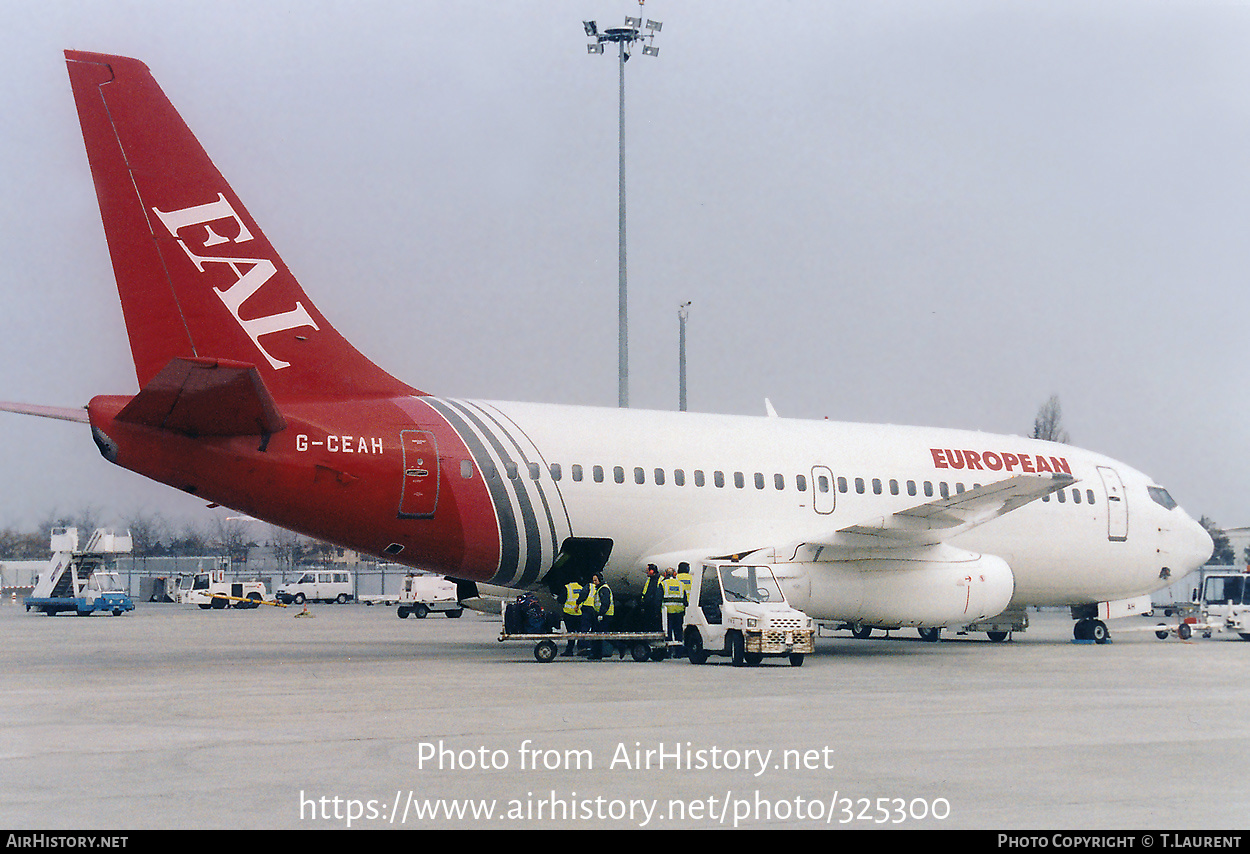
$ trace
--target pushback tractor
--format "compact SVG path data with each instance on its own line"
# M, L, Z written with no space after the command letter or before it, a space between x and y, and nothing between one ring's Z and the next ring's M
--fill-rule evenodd
M701 573L694 575L685 614L684 642L689 662L703 665L712 654L729 656L735 666L757 665L767 656L785 656L793 666L802 666L805 655L814 651L815 626L812 618L788 604L769 565L704 564Z

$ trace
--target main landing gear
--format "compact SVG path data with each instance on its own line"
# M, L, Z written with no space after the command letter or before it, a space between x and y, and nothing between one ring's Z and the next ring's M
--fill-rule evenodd
M1073 632L1074 639L1078 641L1092 641L1098 644L1105 644L1111 642L1110 633L1105 623L1097 619L1086 618L1078 620L1074 625Z

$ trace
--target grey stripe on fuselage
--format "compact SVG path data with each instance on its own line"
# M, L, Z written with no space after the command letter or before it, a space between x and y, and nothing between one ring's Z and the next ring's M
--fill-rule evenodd
M543 570L542 544L532 500L526 487L528 472L522 477L518 468L518 477L509 477L507 470L507 464L518 465L516 458L510 454L497 434L484 421L485 414L474 410L468 402L459 400L443 400L447 405L455 408L465 417L472 421L491 444L499 458L504 464L499 480L510 486L517 499L525 534L525 561L518 584L527 585L536 581ZM517 446L516 440L495 422L499 429L513 445ZM523 459L522 464L529 466Z
M495 464L485 446L477 434L461 415L445 401L426 396L423 401L444 417L460 437L473 456L475 463L485 482L495 510L499 528L500 544L500 563L491 583L506 584L512 581L519 567L519 541L516 520L506 488L499 478L486 477L487 465L495 469Z
M528 493L531 483L541 502L546 518L553 561L556 553L556 546L560 541L550 501L546 493L542 476L545 472L545 465L540 458L537 463L540 475L537 479L531 477L528 469L532 462L525 449L511 430L500 421L500 417L507 417L497 410L489 411L480 402L464 401L463 405L467 407L471 406L495 424L501 434L511 441L526 470L518 477L517 490ZM537 580L537 576L532 578L528 577L530 566L521 581L527 584ZM545 569L545 561L540 553L539 574ZM531 441L529 445L537 455L538 449ZM524 436L523 432L513 422L512 427Z

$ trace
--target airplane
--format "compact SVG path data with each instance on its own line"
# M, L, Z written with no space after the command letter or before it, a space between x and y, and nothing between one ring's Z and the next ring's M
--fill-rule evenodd
M974 431L789 419L723 415L472 400L431 395L392 377L349 344L316 308L141 61L132 58L67 50L65 54L135 364L139 393L93 397L84 410L11 404L6 409L88 423L101 455L114 464L241 513L345 547L457 579L467 599L476 585L551 591L601 571L622 600L639 595L645 566L744 561L771 565L792 605L820 621L863 629L913 627L930 640L943 629L985 625L1030 606L1068 606L1077 639L1107 640L1099 606L1149 594L1201 565L1213 550L1209 535L1150 477L1114 459L1064 444Z

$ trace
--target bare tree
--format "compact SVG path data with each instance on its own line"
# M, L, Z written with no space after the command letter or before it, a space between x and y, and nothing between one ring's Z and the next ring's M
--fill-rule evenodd
M1058 395L1052 395L1039 409L1033 427L1032 438L1064 443L1069 443L1070 437L1062 424L1062 413Z
M1227 566L1235 563L1235 551L1225 531L1213 520L1205 516L1200 516L1199 523L1213 539L1213 549L1212 554L1206 565L1211 566Z
M159 513L149 514L142 512L136 512L126 523L132 539L134 555L140 557L150 556L159 554L166 548L162 543L166 538L169 532L169 524Z

